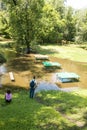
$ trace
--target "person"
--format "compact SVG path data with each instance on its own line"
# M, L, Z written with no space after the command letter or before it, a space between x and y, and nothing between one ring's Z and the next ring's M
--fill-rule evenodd
M37 85L36 79L34 75L33 78L30 82L30 98L33 98L34 96L34 92Z
M12 101L12 94L10 90L6 90L8 91L5 93L5 101L9 103Z

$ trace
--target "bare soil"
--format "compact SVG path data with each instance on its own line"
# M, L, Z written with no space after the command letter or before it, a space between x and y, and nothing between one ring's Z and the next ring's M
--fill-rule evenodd
M19 87L28 88L29 86L29 82L31 78L32 80L33 75L35 75L37 79L38 83L40 81L46 80L45 81L53 82L52 77L54 73L63 71L72 72L73 72L79 75L80 76L80 80L79 82L63 83L57 83L59 87L63 88L70 87L74 87L87 88L87 80L86 82L87 78L87 63L77 62L72 61L67 59L62 59L53 57L49 57L49 60L52 61L59 62L62 66L62 68L61 69L57 68L50 68L46 69L43 65L41 59L40 61L36 61L34 55L35 54L28 54L24 55L14 59L14 60L9 61L6 66L7 66L7 72L4 76L3 74L2 84L4 85L11 86L16 87L14 86ZM9 72L13 72L15 80L16 81L11 81L9 76Z

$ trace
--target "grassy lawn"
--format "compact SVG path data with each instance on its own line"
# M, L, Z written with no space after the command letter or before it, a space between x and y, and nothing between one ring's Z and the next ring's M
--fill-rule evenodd
M45 46L41 46L39 50L38 51L39 53L46 54L46 53L51 56L56 57L64 58L65 59L69 59L75 61L83 62L87 62L87 50L85 50L81 48L80 47L75 45L63 46L52 45L49 45Z
M85 95L81 96L81 91L80 89L80 94L76 92L70 93L58 92L54 91L42 92L37 94L34 99L30 99L28 90L15 88L11 91L13 91L13 100L11 104L6 105L4 101L4 94L5 90L4 89L0 89L0 129L3 130L85 130L87 129L86 125L87 127L87 95Z

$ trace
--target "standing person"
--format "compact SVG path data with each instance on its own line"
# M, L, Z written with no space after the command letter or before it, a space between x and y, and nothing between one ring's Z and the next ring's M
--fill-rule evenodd
M30 82L30 98L33 98L34 96L34 92L37 85L35 77L35 75L32 80Z
M8 91L5 93L5 101L9 103L12 101L12 94L10 90L6 90Z

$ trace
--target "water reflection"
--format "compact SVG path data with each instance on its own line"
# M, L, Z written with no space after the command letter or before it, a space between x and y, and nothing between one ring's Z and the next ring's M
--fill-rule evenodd
M2 77L7 71L6 67L4 66L6 65L0 65L0 87L2 87Z

